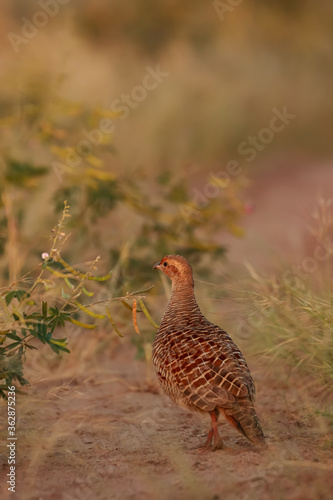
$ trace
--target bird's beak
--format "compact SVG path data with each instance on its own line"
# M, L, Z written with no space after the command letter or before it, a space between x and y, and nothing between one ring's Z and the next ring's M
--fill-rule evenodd
M156 263L153 267L153 269L160 269L160 267L161 263L160 262Z

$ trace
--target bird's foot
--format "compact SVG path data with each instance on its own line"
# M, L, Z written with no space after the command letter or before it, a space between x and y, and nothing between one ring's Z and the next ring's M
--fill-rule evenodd
M209 450L214 451L218 449L222 449L225 448L225 447L222 440L220 436L218 435L217 430L212 428L209 432L205 443L201 449L202 451L206 451Z
M213 439L212 448L211 446L212 451L214 451L218 449L224 449L225 447L221 438L219 437L221 436L218 436Z

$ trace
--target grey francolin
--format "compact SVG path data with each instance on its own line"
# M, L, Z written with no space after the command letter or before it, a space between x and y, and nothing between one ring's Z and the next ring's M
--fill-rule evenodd
M214 450L223 447L218 431L217 423L220 413L251 442L256 445L266 446L264 435L254 408L255 386L247 364L242 354L230 337L223 329L207 320L202 313L195 299L192 268L184 257L177 255L167 255L152 268L162 270L172 281L172 290L170 300L153 343L153 361L160 384L169 397L177 404L188 409L209 413L211 417L211 426L205 446Z

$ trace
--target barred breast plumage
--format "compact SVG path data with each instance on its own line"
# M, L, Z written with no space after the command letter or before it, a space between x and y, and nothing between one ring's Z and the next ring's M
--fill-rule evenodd
M201 312L195 298L192 268L184 257L177 255L167 255L153 268L162 270L172 281L172 293L160 326L153 343L153 361L160 384L169 397L179 405L192 410L210 413L211 419L211 426L205 446L214 449L223 447L221 438L218 433L217 423L220 413L253 444L266 446L263 432L254 408L255 386L247 364L242 354L230 337L224 330L208 321Z

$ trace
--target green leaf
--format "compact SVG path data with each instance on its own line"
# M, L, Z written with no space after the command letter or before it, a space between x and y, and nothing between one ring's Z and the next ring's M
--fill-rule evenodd
M7 167L5 177L7 181L18 186L30 186L32 177L40 177L46 174L50 170L46 167L36 167L31 164L26 162L22 162L15 160L11 159L7 159Z
M119 330L113 318L112 317L110 312L108 308L106 308L106 311L109 319L114 329L120 337L124 337L120 331Z
M74 284L72 284L68 278L65 278L65 281L68 287L73 290L74 288Z
M26 344L26 347L31 350L37 350L37 347L33 346L29 344Z
M77 301L74 301L74 302L76 306L87 314L95 318L102 319L103 319L107 316L99 314L95 313L87 308L85 307Z
M51 331L52 333L57 326L61 326L63 327L65 325L65 321L69 321L69 314L70 313L61 311L55 306L49 308L49 313L50 313L47 319L48 323L51 327Z
M57 354L59 354L59 347L53 344L50 344L51 349Z
M40 323L37 323L37 330L39 334L45 337L47 332L47 323L42 322L38 322Z
M142 309L142 310L147 318L153 326L157 329L159 328L159 326L153 319L149 313L142 299L140 297L139 299L139 303Z
M16 341L18 342L14 342L6 346L6 350L8 351L21 344L21 341Z
M79 321L73 318L70 318L67 320L78 326L82 327L86 329L94 329L98 326L97 325L87 324Z
M64 340L59 339L55 339L51 338L50 341L51 343L56 345L58 346L67 347L65 346L69 343L62 341Z
M90 292L86 290L86 288L82 286L82 290L85 295L89 297L92 297L94 294L94 292Z
M70 295L65 292L64 291L63 287L61 292L62 298L67 299L71 298L70 297Z
M48 267L57 269L62 270L63 268L63 266L58 262L54 259L53 258L49 258L43 262L42 267L44 269Z
M46 265L45 264L45 268L53 274L58 277L65 278L67 278L68 274L62 273L56 270L51 268L50 266Z
M97 277L91 276L89 276L76 270L60 257L59 256L58 261L61 265L62 265L64 270L66 270L73 275L82 278L80 279L84 279L96 281L104 281L108 280L111 276L111 272L108 274L104 276ZM52 272L59 277L68 278L68 274L65 274L51 269L51 268L47 267L48 270Z
M60 345L59 347L58 345L58 349L67 353L70 353L70 350L69 349L65 347Z
M12 333L7 334L7 338L9 338L13 340L20 341L24 339L21 338L17 335L16 335L15 331L10 332Z
M65 346L69 343L64 341L67 339L50 339L50 344L52 348L52 345L57 347L60 351L68 352L69 354L70 350Z
M90 280L99 282L106 281L112 276L112 275L111 271L109 274L102 276L96 276L98 277L92 276L88 276L87 279Z
M126 308L132 312L133 308L126 302L127 301L121 300L121 302L125 308Z
M45 320L47 317L48 307L47 302L43 301L42 302L42 313Z
M30 294L24 290L12 290L5 295L5 301L7 306L9 306L13 299L16 298L20 303L24 297L30 297Z

